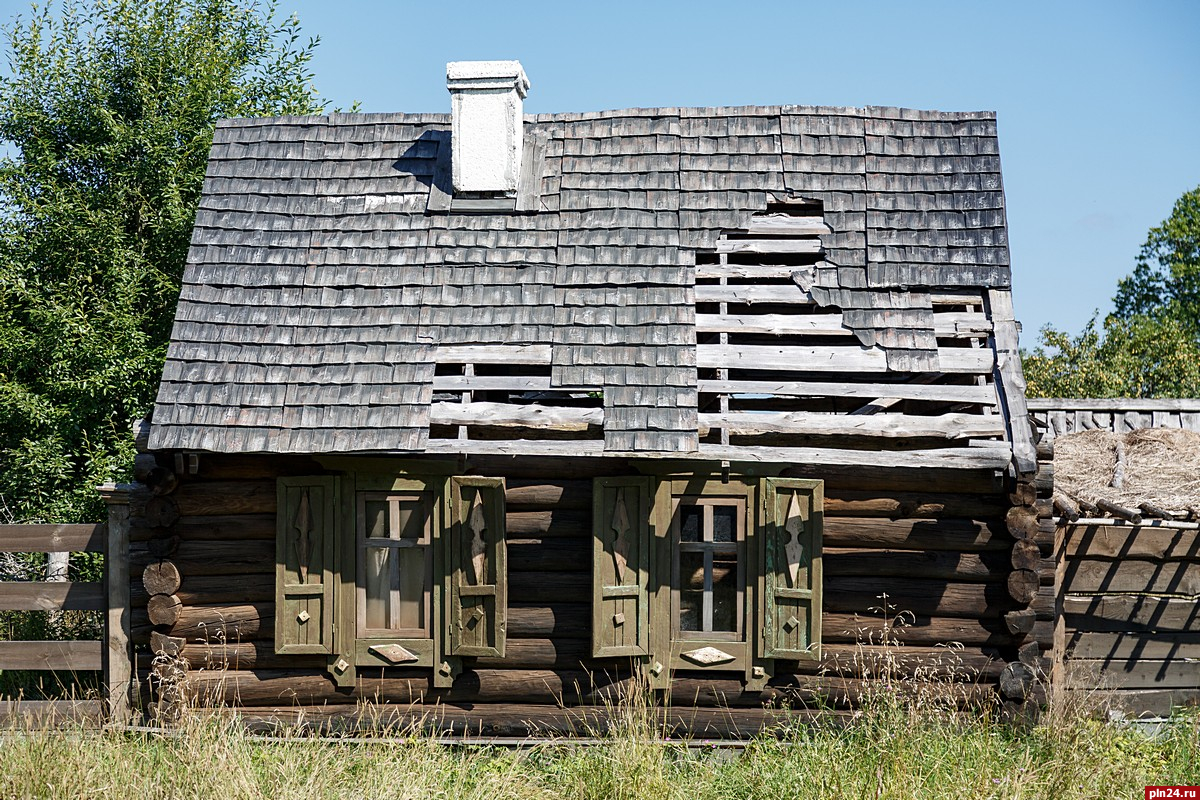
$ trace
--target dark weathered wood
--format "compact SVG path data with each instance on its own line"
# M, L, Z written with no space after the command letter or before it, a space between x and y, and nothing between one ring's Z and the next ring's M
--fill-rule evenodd
M963 519L940 519L936 520L914 519L885 520L881 519L861 519L827 516L824 521L823 542L826 547L890 548L895 549L962 551L966 552L1007 551L1012 543L1000 523L986 523Z
M877 466L819 466L799 462L786 467L780 474L789 477L805 477L825 480L826 491L832 495L845 490L855 490L881 493L880 488L886 486L888 492L926 492L933 486L940 493L983 495L994 495L1004 491L1006 482L1000 473L990 470L936 469L896 469Z
M591 531L591 522L590 513L577 510L564 510L554 509L539 511L509 511L506 515L507 536L514 539L535 538L558 536L589 536Z
M999 518L1007 508L996 496L910 492L843 490L825 495L825 514L827 526L834 517L858 517L900 519L960 518L966 520L983 520Z
M1068 628L1081 631L1148 631L1169 632L1192 631L1200 629L1200 605L1191 599L1166 598L1142 596L1074 596L1068 595L1063 598L1063 611Z
M142 583L148 593L171 595L178 591L182 582L179 570L170 560L147 564L141 576Z
M886 550L827 547L823 549L825 577L856 576L898 577L951 580L968 582L981 581L1003 581L1008 573L1008 561L1002 553L963 553L946 551Z
M1054 469L1053 462L1038 462L1037 471L1033 481L1039 496L1045 497L1052 496L1054 485Z
M701 393L776 395L782 397L800 397L819 396L870 399L889 396L905 399L953 403L966 403L989 406L997 404L994 390L988 386L966 385L933 385L894 383L869 383L820 381L768 380L717 380L701 379L698 384Z
M1064 577L1064 590L1068 592L1093 594L1134 592L1156 594L1176 594L1194 597L1200 594L1200 562L1166 561L1148 561L1126 559L1114 561L1094 560L1074 560L1066 563Z
M1055 492L1053 496L1053 502L1055 507L1063 517L1072 522L1077 521L1080 517L1080 508L1078 504L1067 495L1061 492Z
M1008 664L1002 672L999 678L999 688L1001 693L1005 698L1013 700L1025 700L1030 694L1034 684L1035 676L1033 669L1023 663L1016 661Z
M572 538L522 539L509 540L507 544L508 568L514 572L527 572L539 570L552 571L585 571L590 569L592 555L590 542L583 537L570 537Z
M155 631L150 634L150 650L153 655L171 658L186 657L184 653L187 639L167 635Z
M275 545L273 541L252 540L248 541L182 541L171 560L183 576L242 575L274 572ZM140 576L145 567L159 560L144 543L131 544L129 560L131 573L135 576Z
M172 636L184 637L193 642L250 641L267 638L274 635L275 608L273 603L257 603L259 604L228 605L183 606L178 622L169 630L162 632ZM135 610L131 612L134 640L140 643L149 642L151 623L145 613Z
M592 482L580 480L549 481L523 480L519 479L506 481L505 502L510 514L515 508L542 509L586 511L591 509Z
M1137 508L1147 516L1170 520L1179 519L1186 517L1186 512L1179 513L1165 509L1160 506L1147 502L1141 502Z
M40 553L59 552L104 552L105 525L101 524L81 524L59 525L35 524L0 524L0 552Z
M1036 570L1040 569L1042 560L1042 551L1035 541L1028 539L1015 541L1010 556L1010 562L1013 569Z
M240 604L273 601L275 594L274 575L264 573L240 576L233 580L226 576L189 576L175 593L184 605ZM131 587L131 604L135 607L144 607L149 598L149 594L142 585L140 580L135 579Z
M1015 607L1003 584L950 582L941 580L923 580L903 578L859 577L826 577L824 609L837 612L867 614L871 608L881 608L885 602L882 598L885 594L887 606L895 608L895 613L908 611L919 616L928 615L973 618L999 618L1005 612Z
M1035 570L1025 569L1015 569L1008 574L1007 582L1008 594L1017 604L1026 605L1031 603L1037 595L1040 585L1039 575Z
M173 494L180 516L195 516L274 513L276 501L275 481L257 480L226 481L200 481L188 482Z
M170 527L179 519L179 510L173 497L169 496L155 496L146 501L141 517L149 527Z
M104 610L104 584L95 582L0 582L0 611L60 611Z
M1005 627L1015 636L1020 636L1028 634L1033 630L1036 619L1036 612L1031 609L1021 609L1007 612L1004 616Z
M1141 658L1132 660L1118 661L1107 659L1089 659L1075 658L1070 661L1069 671L1078 678L1070 685L1079 686L1078 677L1101 675L1109 687L1119 689L1186 689L1195 690L1200 684L1200 663L1179 659L1161 661Z
M102 642L96 641L0 641L0 670L42 670L87 671L101 669Z
M1134 510L1109 501L1103 498L1096 499L1096 505L1101 511L1105 511L1115 517L1128 520L1134 524L1138 524L1142 522L1142 518L1141 514Z
M1006 514L1006 526L1011 536L1015 539L1031 539L1036 535L1038 526L1038 518L1032 508L1013 506Z
M182 605L178 597L173 595L155 594L150 597L146 608L148 619L154 625L167 628L172 628L178 623L182 610Z
M586 639L591 637L591 608L589 603L580 602L574 603L555 600L544 604L534 604L522 602L511 602L508 611L508 629L510 637L537 638L573 638Z
M1139 659L1162 660L1174 659L1200 661L1200 631L1155 633L1143 632L1124 633L1120 632L1085 632L1073 631L1067 636L1065 646L1073 657L1081 659L1098 659L1116 663Z
M153 557L160 558L169 558L176 553L181 540L179 536L175 535L161 535L150 538L146 543L147 550Z
M1040 645L1035 641L1028 641L1018 646L1018 661L1034 670L1036 674L1041 668L1042 662Z
M1092 525L1067 527L1064 532L1064 552L1071 559L1086 558L1139 558L1169 561L1189 559L1200 560L1200 531L1160 527L1104 526Z
M1037 498L1037 491L1035 486L1029 480L1018 480L1009 495L1012 506L1032 506Z
M222 670L286 669L321 669L327 664L328 656L322 655L276 654L273 641L188 643L179 646L179 654L187 663L189 669ZM185 642L182 638L168 637L173 642Z

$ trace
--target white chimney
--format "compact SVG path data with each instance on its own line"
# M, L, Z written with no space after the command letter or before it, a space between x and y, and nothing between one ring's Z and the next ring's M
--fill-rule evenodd
M456 193L515 193L519 186L522 155L523 134L522 127L523 102L530 85L519 61L461 61L447 63L447 80L452 99L452 180Z

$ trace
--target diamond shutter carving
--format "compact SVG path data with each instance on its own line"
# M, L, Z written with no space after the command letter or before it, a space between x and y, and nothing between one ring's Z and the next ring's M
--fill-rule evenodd
M277 484L276 591L275 650L281 654L329 654L333 652L333 600L334 592L333 559L340 497L340 480L334 476L279 478Z
M600 657L648 655L649 650L649 555L650 551L649 518L654 478L644 477L596 478L593 483L593 656Z
M505 483L503 478L459 476L451 479L452 526L447 546L450 581L448 620L451 655L503 657L505 648L507 604L507 577L505 531Z
M822 583L821 530L823 518L823 482L803 479L764 478L762 482L763 521L761 549L764 581L763 617L765 650L762 657L795 660L810 660L818 658L821 633L821 591Z

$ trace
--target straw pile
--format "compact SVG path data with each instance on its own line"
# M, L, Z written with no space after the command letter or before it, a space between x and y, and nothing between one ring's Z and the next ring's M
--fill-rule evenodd
M1055 490L1094 504L1099 498L1135 509L1142 503L1149 503L1180 514L1200 507L1200 432L1152 427L1119 434L1102 430L1088 430L1058 437L1054 443Z

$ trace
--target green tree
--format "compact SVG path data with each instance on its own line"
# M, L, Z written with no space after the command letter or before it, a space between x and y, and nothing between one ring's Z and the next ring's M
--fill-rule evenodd
M163 361L216 119L227 117L319 113L325 104L311 89L310 59L317 40L301 41L297 19L277 20L275 5L246 0L68 0L53 13L48 5L3 29L11 75L0 80L0 135L9 153L0 160L0 497L10 518L67 522L94 519L101 513L95 486L128 475L132 455L129 422L151 408Z
M1150 231L1139 255L1133 273L1120 281L1114 300L1115 311L1104 320L1102 336L1097 330L1095 316L1077 338L1048 325L1042 330L1037 349L1024 355L1024 369L1031 397L1200 397L1200 186L1178 199L1169 218Z

